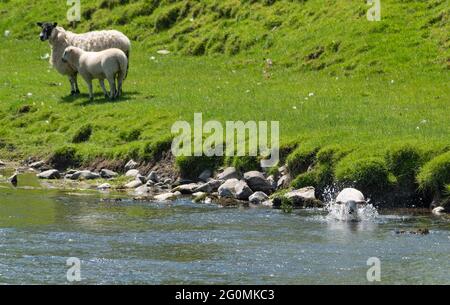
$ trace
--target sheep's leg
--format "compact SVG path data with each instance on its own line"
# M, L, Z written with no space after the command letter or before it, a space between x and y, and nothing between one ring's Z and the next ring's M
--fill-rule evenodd
M71 96L75 95L76 93L76 88L75 81L73 75L69 75L71 76L68 76L70 82L71 88Z
M108 81L110 86L110 98L113 99L115 98L116 92L116 86L114 77L108 77Z
M80 94L80 89L79 91L77 76L78 75L77 72L74 76L75 92L76 94Z
M94 99L93 93L93 89L92 80L86 80L87 86L88 86L89 94L90 101L93 101Z
M120 72L118 76L118 87L117 96L122 96L122 87L125 76L125 73L121 72Z
M108 98L108 93L105 87L104 80L102 79L99 80L100 84L100 85L103 91L105 98Z

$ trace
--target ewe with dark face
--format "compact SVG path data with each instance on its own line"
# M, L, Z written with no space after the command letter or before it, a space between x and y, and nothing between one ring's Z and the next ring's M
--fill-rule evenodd
M38 22L37 25L42 28L42 30L39 36L39 37L41 41L45 41L49 39L51 36L53 29L56 28L57 24L57 23Z
M70 31L66 31L55 22L38 22L37 25L41 28L41 32L39 36L41 41L49 41L51 48L50 64L61 74L68 77L71 85L71 95L76 95L80 93L77 81L77 76L78 72L76 68L62 60L63 55L65 49L70 46L74 46L86 51L97 52L114 48L120 49L129 57L131 47L131 43L128 37L119 31L113 30L95 31L79 34L74 33Z

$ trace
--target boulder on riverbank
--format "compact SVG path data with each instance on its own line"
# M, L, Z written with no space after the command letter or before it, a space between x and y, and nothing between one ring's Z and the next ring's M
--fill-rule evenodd
M218 193L219 197L224 198L234 198L235 196L235 187L239 182L239 180L235 178L233 178L226 180L218 189Z
M135 169L132 169L128 170L125 174L126 177L135 177L139 175L140 175L140 174L139 170Z
M248 200L249 198L253 193L252 189L248 186L246 182L242 180L240 180L235 186L235 198L241 200Z
M105 179L109 179L114 178L118 176L118 173L115 172L111 170L105 169L101 169L100 174L101 177Z
M40 179L60 179L61 177L61 175L59 171L55 169L51 169L53 170L48 170L37 174L37 177Z
M138 165L138 163L133 160L131 160L127 162L124 168L125 170L125 172L130 170L132 169L136 169Z
M217 180L213 179L211 180L198 186L194 191L195 192L205 192L209 194L213 192L218 191L218 188L226 181L222 180Z
M98 179L100 178L100 174L86 170L82 170L80 171L76 171L75 173L66 175L66 178L72 180L91 180Z
M298 208L311 208L324 207L324 203L319 200L315 197L315 187L306 187L301 189L293 190L281 195L276 196L273 200L273 207L280 207L284 200L284 202L289 204L293 207Z
M211 179L212 175L212 171L208 169L205 170L200 174L198 178L200 181L207 182L210 177Z
M43 161L35 161L37 162L30 163L28 166L33 169L41 169L45 164L45 162Z
M249 202L253 204L260 204L264 202L270 198L263 192L259 191L257 191L249 197Z
M134 180L124 185L126 186L123 186L127 189L135 189L143 185L143 184L140 180L136 179L137 180Z
M218 189L218 194L219 198L231 198L241 200L248 200L248 199L253 193L252 189L250 188L244 180L239 180L235 178L233 178L225 181Z
M179 192L182 194L192 194L198 191L195 190L199 187L199 184L195 183L189 183L191 184L186 184L180 185L176 187L171 191L175 192Z
M170 192L166 193L154 196L154 199L160 201L169 201L174 200L182 196L183 195L179 192Z
M248 185L254 192L259 191L263 192L267 194L271 194L273 190L273 187L271 183L265 178L263 173L256 171L249 171L251 172L246 172L244 175L244 179L245 181Z
M235 179L239 179L239 175L235 167L229 167L225 169L224 168L223 172L217 175L217 180L224 180Z
M159 178L156 172L155 171L151 171L147 176L147 178L146 176L147 181L151 181L155 183L158 183L159 182Z
M98 190L106 190L111 189L112 186L108 183L103 183L105 184L102 184L98 186L97 187Z

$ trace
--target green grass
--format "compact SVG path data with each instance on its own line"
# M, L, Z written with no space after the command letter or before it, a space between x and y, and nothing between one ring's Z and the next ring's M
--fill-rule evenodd
M117 101L105 101L97 84L95 102L89 102L86 94L76 98L68 97L69 87L67 80L49 67L48 61L40 57L50 52L48 44L37 40L39 29L33 24L37 21L52 20L68 27L64 17L67 7L56 1L49 1L44 5L39 1L2 0L0 7L0 157L6 159L23 159L29 156L49 157L56 151L72 146L78 163L100 157L111 159L154 159L170 146L170 127L177 120L193 121L194 112L202 112L204 121L213 119L221 121L280 120L282 145L293 148L292 142L300 147L287 159L294 174L303 174L311 162L319 164L314 172L296 180L300 186L314 178L317 183L336 178L347 181L360 176L359 168L368 173L374 170L391 183L405 179L410 182L425 162L447 151L450 146L449 102L450 98L449 5L443 0L421 1L383 1L382 22L367 22L364 1L237 1L91 1L83 6L83 19L75 31L113 27L123 31L134 40L129 76L124 85L125 96ZM195 164L188 158L177 162L187 173ZM234 164L246 170L251 163L245 160L232 160ZM416 152L432 151L429 156L417 159ZM157 55L156 51L165 48L172 52L166 56ZM363 175L360 183L377 184ZM265 58L273 59L273 67L266 66ZM412 146L410 150L398 150L406 143ZM87 93L86 85L80 80L82 93ZM9 37L2 37L5 30L12 31ZM402 159L412 165L404 168Z

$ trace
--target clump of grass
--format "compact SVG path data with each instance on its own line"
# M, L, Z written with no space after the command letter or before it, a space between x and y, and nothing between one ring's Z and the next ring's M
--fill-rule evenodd
M196 203L199 203L203 201L207 198L208 194L205 193L195 198L194 199L193 201Z
M362 159L352 160L352 158L346 158L337 164L335 173L337 181L347 186L352 186L362 190L363 191L372 192L383 191L390 184L389 173L388 169L383 159L375 157L370 157Z
M425 164L421 169L417 176L417 180L421 189L431 191L436 194L441 194L447 184L448 185L450 182L450 152L448 152L438 156Z
M74 135L72 139L72 143L80 143L89 141L90 138L92 134L93 129L92 125L88 124L79 128Z
M314 162L316 154L319 149L318 147L299 146L293 153L289 155L286 161L288 169L291 175L295 176L306 171L310 165Z
M418 148L410 144L402 144L402 145L391 147L387 152L385 157L387 166L390 171L395 175L399 184L405 186L410 186L415 184L415 178L421 166L423 161L422 151Z
M291 213L293 209L294 205L293 201L285 197L285 194L289 191L287 190L280 190L270 196L270 197L273 202L274 207L278 207L279 208L285 213Z
M176 158L176 166L178 167L181 177L189 179L196 180L203 170L208 169L213 171L217 169L223 162L223 158L215 156L210 157L206 156L181 156Z
M255 156L237 156L235 157L234 157L232 162L232 166L236 168L239 172L243 173L254 170L260 170L260 160Z
M183 3L180 4L175 6L172 6L168 8L163 11L157 16L155 21L154 28L156 32L160 32L164 30L166 30L172 27L176 22L180 15Z
M81 158L75 147L69 146L65 146L56 150L49 158L48 163L53 167L60 170L63 170L70 167L77 168L81 163Z
M280 207L283 212L284 213L288 214L292 213L294 204L293 204L292 200L289 199L285 197L282 197L281 200L281 205Z
M317 175L315 171L308 171L308 172L300 174L292 181L291 186L297 189L309 186L317 187Z
M143 153L143 159L147 161L157 161L161 159L164 153L170 151L172 143L172 137L168 137L162 139L155 142L148 143L144 146Z
M136 128L128 131L123 131L119 134L119 138L124 141L127 142L131 142L136 141L140 138L142 131L141 129Z
M351 152L351 148L345 147L345 148L341 145L336 144L332 145L329 145L322 148L318 151L317 156L317 162L321 164L324 164L332 166L334 165L349 153Z

